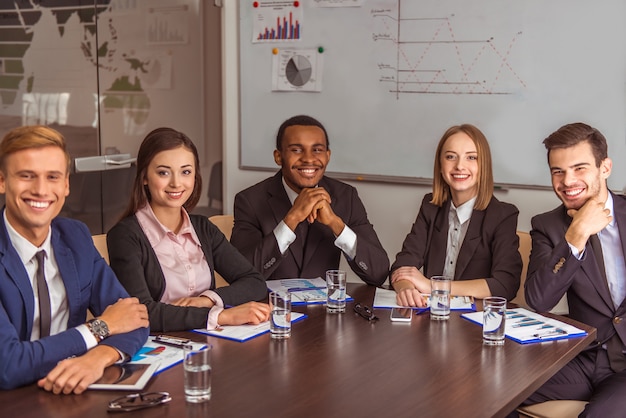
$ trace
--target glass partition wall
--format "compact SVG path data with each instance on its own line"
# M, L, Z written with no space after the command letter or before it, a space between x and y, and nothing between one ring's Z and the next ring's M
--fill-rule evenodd
M39 124L47 125L61 132L66 138L73 161L70 179L70 193L61 215L85 221L93 234L105 232L115 224L128 201L132 180L135 174L134 158L142 139L150 130L163 126L179 129L191 137L199 148L201 159L205 156L202 3L197 0L0 0L0 136L16 126Z

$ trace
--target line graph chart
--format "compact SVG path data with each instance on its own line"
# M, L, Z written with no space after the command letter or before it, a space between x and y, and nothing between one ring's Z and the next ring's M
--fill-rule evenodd
M379 64L380 82L389 85L389 92L395 94L397 98L405 94L499 95L515 94L527 85L514 63L519 50L519 42L523 35L523 31L507 24L494 24L479 15L442 11L436 15L419 15L426 12L415 7L415 2L398 0L394 6L371 10L374 30L372 34L373 41L380 46L379 50L387 50Z

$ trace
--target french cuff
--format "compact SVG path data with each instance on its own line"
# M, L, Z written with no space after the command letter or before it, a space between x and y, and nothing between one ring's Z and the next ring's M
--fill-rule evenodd
M282 221L274 228L273 232L277 242L281 254L284 254L292 243L296 240L296 234Z
M219 326L218 319L219 314L224 310L223 306L214 306L214 307L210 309L209 314L207 320L207 324L206 329L211 330L215 329Z
M343 230L334 242L334 245L339 248L347 255L350 260L354 259L356 255L357 241L357 237L354 231L349 228L348 225L345 225Z
M98 345L98 341L94 335L91 332L86 324L82 324L78 326L77 325L76 329L81 335L85 343L87 350L89 350L92 348L96 347Z
M208 290L201 293L200 296L207 297L213 301L215 305L214 306L220 307L224 308L224 303L220 296L215 291L211 290Z
M580 261L583 257L585 249L584 250L584 247L582 251L580 251L574 246L568 242L567 243L568 245L572 254L576 259Z

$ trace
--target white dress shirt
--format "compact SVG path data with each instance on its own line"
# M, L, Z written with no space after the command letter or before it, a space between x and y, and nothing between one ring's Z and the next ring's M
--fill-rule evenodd
M476 202L477 196L460 205L457 209L452 201L450 204L449 217L449 223L446 254L443 275L454 279L458 255L468 229L475 202Z

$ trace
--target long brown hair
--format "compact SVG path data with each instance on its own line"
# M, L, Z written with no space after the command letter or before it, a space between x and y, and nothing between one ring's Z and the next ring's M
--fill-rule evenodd
M478 193L474 208L478 210L485 210L492 198L494 186L491 154L488 142L484 134L476 127L470 124L463 124L450 127L444 134L440 140L436 151L434 164L433 187L433 198L431 203L441 207L450 197L450 187L445 181L441 173L441 156L444 145L448 138L457 133L463 132L470 137L476 146L478 159Z
M200 198L202 187L202 180L199 168L199 158L197 149L192 141L183 133L170 128L162 127L154 130L147 134L140 146L138 153L136 165L137 167L137 173L134 181L129 205L122 216L124 218L132 215L151 201L151 197L148 188L144 183L146 176L148 166L156 155L161 152L182 147L193 153L195 165L195 181L194 188L190 196L183 206L188 212L194 209Z

